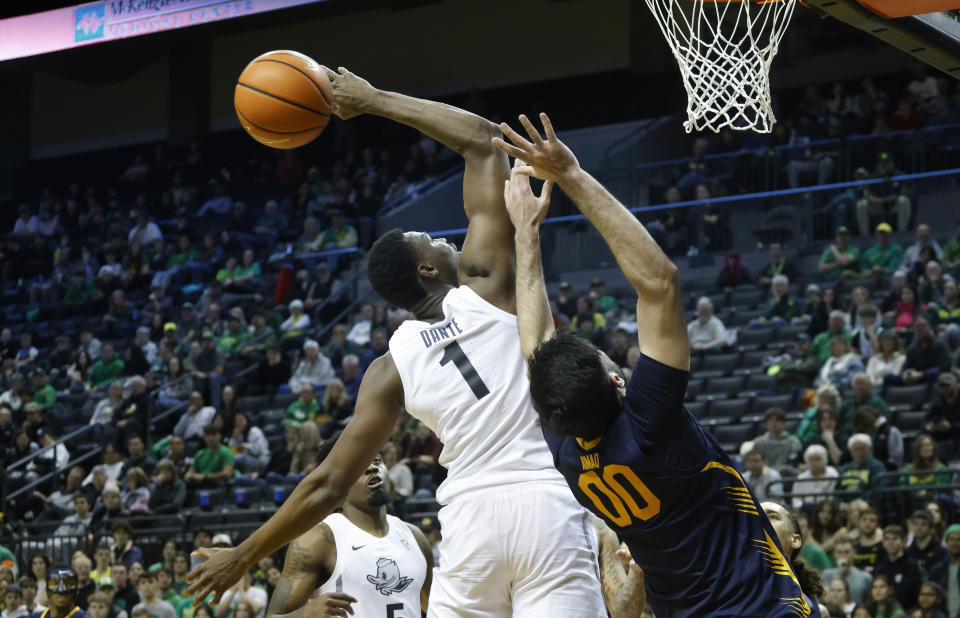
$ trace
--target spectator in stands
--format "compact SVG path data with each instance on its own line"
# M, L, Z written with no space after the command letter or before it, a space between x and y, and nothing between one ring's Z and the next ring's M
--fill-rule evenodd
M346 355L354 354L359 356L363 351L362 347L347 339L347 327L343 324L338 324L333 327L330 341L324 349L323 353L330 361L333 366L341 366L343 359Z
M365 372L374 361L388 352L389 337L386 328L375 328L372 333L370 345L370 349L365 352L361 360L361 371ZM599 347L605 347L605 332L601 330L599 335L594 335L591 339ZM588 315L584 322L593 317ZM581 333L585 327L581 325Z
M276 479L283 483L283 478L291 472L291 464L294 453L299 443L300 433L300 424L295 422L286 422L284 432L284 443L283 448L272 449L270 461L265 471L265 477L271 482Z
M86 353L90 361L94 363L101 359L102 346L101 341L95 337L92 331L88 328L85 328L80 331L79 337L80 345L77 353Z
M158 404L162 407L174 407L188 400L194 389L193 378L192 374L184 368L181 360L172 354L166 362L167 369L165 380L157 398Z
M836 336L831 339L830 347L831 355L824 364L821 369L816 385L820 386L831 383L841 390L849 390L854 375L862 372L864 368L861 360L854 352L848 340L841 336Z
M111 525L112 550L115 563L121 563L129 569L134 562L144 563L143 551L133 543L133 531L129 522L125 520L118 520ZM116 573L112 571L112 576L118 586L118 595L122 593L123 585L118 579Z
M275 345L271 345L266 348L265 358L259 363L258 373L259 379L257 385L262 388L265 393L274 395L281 386L286 386L291 377L289 364L284 360L279 347Z
M729 291L740 285L750 283L752 279L746 266L741 262L739 253L731 251L726 254L724 261L724 265L718 276L717 287L725 291Z
M312 340L307 340L303 346L303 358L299 361L293 374L288 383L291 391L299 394L304 385L309 383L318 386L326 386L335 376L330 361L320 353L319 344Z
M951 278L944 278L942 299L932 302L929 308L929 315L932 323L941 340L945 343L952 352L960 347L960 286Z
M55 536L78 536L83 534L90 530L92 519L91 505L86 495L78 492L74 495L72 500L74 509L73 513L62 520L62 524L55 531Z
M187 586L186 577L190 570L190 563L187 554L183 552L178 552L174 558L173 577L172 589L176 592L181 595Z
M302 336L311 323L310 317L304 313L304 303L300 300L294 300L289 304L290 315L280 326L280 330L283 338L298 337Z
M761 273L757 280L757 286L764 287L771 284L774 278L778 275L784 275L790 280L796 280L796 270L793 264L788 261L785 256L783 251L783 247L781 243L774 242L769 244L770 259L770 263Z
M839 414L842 431L846 436L852 434L852 421L855 410L863 406L869 406L876 410L880 415L889 420L891 416L888 404L883 398L872 390L873 384L868 374L861 372L853 376L851 384L852 396L845 399L839 409Z
M24 376L19 373L14 373L10 379L9 385L9 389L0 394L0 404L7 404L10 408L12 412L19 412L24 403L21 396L26 394L26 388Z
M873 506L866 506L860 510L855 519L857 536L854 545L854 565L868 572L872 572L874 567L882 557L883 547L882 548L883 533L879 526L879 513Z
M841 280L845 272L859 273L859 267L860 251L858 247L850 244L850 232L848 226L842 225L837 230L836 241L824 250L820 259L818 269L823 275L824 280L828 282L836 282Z
M109 545L105 543L99 543L94 550L94 557L95 567L91 571L90 576L93 581L99 584L102 579L110 577L110 568L112 561L112 552Z
M113 587L113 600L116 605L126 612L131 612L134 606L140 602L139 595L135 587L129 580L129 570L125 563L118 561L111 566L111 576ZM107 581L101 581L101 588L107 588Z
M211 424L206 426L203 431L205 447L197 452L191 465L184 478L188 485L194 487L217 487L222 485L224 481L234 477L234 457L232 452L221 443L221 431Z
M105 532L109 530L113 522L118 520L124 515L122 505L119 487L116 481L111 480L106 483L100 497L100 504L94 509L92 526Z
M48 383L46 373L42 368L38 368L33 371L31 378L33 383L33 401L41 410L45 410L55 403L57 398L57 393L53 386Z
M932 238L929 225L921 223L916 226L915 233L915 243L906 249L901 263L900 268L908 272L914 269L915 265L921 261L923 250L928 247L932 248L938 261L942 258L943 251L936 239ZM923 266L927 263L923 261Z
M145 380L142 376L136 375L129 379L130 393L114 412L114 418L115 424L120 431L123 438L128 440L131 435L146 435L150 428L153 405L153 401Z
M316 457L321 443L318 426L312 422L305 422L300 425L299 430L300 437L293 454L291 461L289 473L296 476L301 477L314 469Z
M36 360L39 353L37 348L32 345L32 338L30 334L25 332L20 335L20 347L17 351L15 358L15 364L19 370L25 365L32 363Z
M960 431L960 392L956 375L950 372L946 372L939 375L937 381L937 388L934 394L932 404L925 417L925 424L927 431L937 439L953 439Z
M145 474L149 475L153 474L157 464L156 460L146 451L143 439L140 435L136 434L130 436L127 441L127 449L128 455L121 472L121 476L126 477L128 471L135 467L141 468Z
M852 341L853 336L851 332L845 329L846 314L839 309L835 309L830 312L829 316L828 329L815 337L811 347L811 353L818 361L821 366L829 359L832 354L832 342L835 337L843 337L848 343Z
M922 269L922 274L918 273L917 282L917 295L920 302L924 304L938 303L942 303L944 299L944 287L948 281L952 281L952 276L948 279L943 276L942 268L939 262L934 259L928 259L928 255L933 251L932 248L925 248L923 256L915 269ZM925 262L925 267L920 264Z
M220 394L222 393L225 356L216 346L214 334L211 330L205 330L201 335L201 350L193 359L194 368L193 372L194 382L199 388L201 392L209 392L211 396L211 404L215 406L219 405Z
M798 148L793 151L797 156L787 164L786 169L789 186L794 189L800 186L800 174L808 174L817 173L817 185L827 184L832 179L838 153L835 147L831 150L824 150L824 146L811 148L809 137L795 137L794 142L804 150ZM835 124L839 128L839 120Z
M209 425L212 420L216 410L211 406L205 406L203 396L195 390L190 396L187 409L176 425L173 431L174 435L186 440L198 438L204 435L204 428Z
M172 435L168 445L169 449L168 458L176 468L178 478L182 478L189 468L192 463L192 457L186 455L186 444L183 437L176 435Z
M903 434L875 409L869 406L861 406L855 410L852 420L852 428L855 434L864 434L870 436L873 444L873 457L882 462L888 470L895 471L902 465L904 456Z
M116 378L120 377L123 374L125 366L123 360L115 356L113 344L108 342L102 345L100 359L94 363L90 371L89 378L87 384L88 390L105 387Z
M173 560L171 560L171 567L162 566L156 570L158 590L161 598L169 603L176 608L180 606L184 599L173 589ZM176 552L176 544L174 543L174 552Z
M902 372L906 357L901 339L892 331L884 331L877 337L879 345L878 353L871 357L867 365L866 372L874 387L882 385L887 376L899 376Z
M893 325L896 330L901 331L906 331L912 327L916 317L926 313L926 309L920 301L918 297L915 289L909 286L904 286L901 292L901 300L895 305L893 319Z
M828 453L826 447L816 444L810 444L803 453L803 458L806 468L798 476L792 487L793 496L792 501L794 509L799 509L805 504L813 504L821 495L830 494L834 490L839 473L833 466L828 465ZM815 513L814 518L819 515Z
M919 618L948 618L946 611L947 605L946 593L943 587L939 583L932 581L924 581L920 589L916 602L917 609L914 610L911 616L919 616Z
M252 585L252 575L247 570L242 577L239 583L225 593L216 608L215 615L219 617L225 615L232 609L232 618L262 618L262 613L266 607L268 599L267 592L263 589ZM248 605L247 612L244 616L243 605Z
M879 154L875 177L883 182L867 185L865 198L857 202L857 218L861 235L867 235L870 228L870 222L877 219L888 221L896 217L898 230L902 232L907 230L912 210L911 201L906 195L906 187L903 182L892 178L904 175L903 171L896 169L893 157L889 153L883 152Z
M751 326L764 326L768 324L787 324L800 319L801 313L801 306L800 302L792 298L789 293L789 279L784 275L776 275L771 286L771 297L768 301L765 314L751 321Z
M944 269L949 272L955 270L960 264L960 220L956 222L955 234L950 239L944 247L942 257L942 261Z
M883 531L883 541L884 553L876 565L874 571L875 577L885 575L892 584L894 591L894 596L903 607L913 607L918 595L922 581L919 565L905 553L906 541L906 534L902 526L893 524L885 527Z
M890 384L911 384L936 381L939 374L950 370L950 358L948 349L941 341L934 339L932 330L926 317L921 315L916 317L913 324L914 340L907 350L904 365L904 369L900 376L889 376L884 380Z
M907 616L903 607L896 599L894 593L894 589L889 579L886 575L875 575L871 585L870 598L864 605L865 608L871 616L889 616L893 617L900 616Z
M722 322L713 313L713 306L711 300L705 296L699 299L697 305L698 317L689 323L687 327L691 350L696 352L721 349L726 343L726 330Z
M354 408L354 401L349 397L341 380L333 379L326 389L321 407L318 413L318 417L326 418L330 427L321 428L321 434L324 439L330 437L335 429L344 427L348 418L352 416Z
M136 224L130 231L127 239L130 244L136 243L140 246L145 246L163 238L163 235L158 225L150 220L146 211L139 211L137 214Z
M852 461L844 465L839 469L840 475L838 486L842 491L854 493L856 497L861 497L870 502L874 497L874 492L884 486L885 482L880 476L886 471L884 464L873 456L874 441L869 435L862 433L856 433L848 439L847 445Z
M92 566L92 562L88 556L79 551L74 553L71 562L71 566L77 574L78 578L77 600L76 602L78 607L83 608L88 607L89 597L96 592L97 586L90 576Z
M861 271L863 277L882 277L895 272L903 261L903 248L898 244L891 241L892 228L887 222L882 222L876 226L877 244L867 250L861 260Z
M915 501L920 502L933 498L940 491L923 489L924 486L935 485L944 485L950 482L952 474L938 456L936 443L930 435L922 434L915 439L913 446L912 461L902 468L904 473L913 472L913 474L899 477L899 485L917 488L912 494ZM940 473L916 474L921 471L940 471L944 471Z
M932 517L925 509L916 509L909 519L909 528L913 533L913 540L905 552L917 562L925 579L934 581L941 585L946 585L947 572L949 563L949 553L940 541L933 536L933 522Z
M751 450L745 457L746 471L742 474L743 478L749 485L759 502L770 500L778 501L783 492L782 483L779 483L781 476L777 470L766 465L763 452L756 450Z
M38 595L38 586L36 581L33 577L27 576L22 576L18 582L23 594L23 603L29 613L41 612L47 608L42 605L37 602Z
M112 609L109 597L99 590L88 596L88 606L86 610L91 618L108 618Z
M859 354L864 361L869 361L880 347L878 336L885 330L878 324L879 310L875 304L869 302L861 305L857 311L857 326L852 331L852 345L855 352Z
M252 425L248 416L243 412L237 412L234 417L233 435L231 437L228 445L235 455L234 459L238 470L242 473L254 473L258 474L268 465L270 458L270 448L265 435L260 428Z
M14 444L19 429L13 424L13 415L12 410L9 404L5 402L0 402L0 458L4 455L7 449Z
M264 208L264 214L258 219L254 228L254 233L258 236L264 239L268 246L273 246L279 233L288 229L288 223L286 215L279 211L279 206L276 200L271 199L266 202Z
M801 443L795 436L785 432L786 413L782 408L771 407L764 414L766 431L753 441L753 450L763 453L765 464L778 470L785 467L792 466L799 456L801 449Z
M149 511L156 514L171 514L178 513L184 503L186 495L186 488L184 482L180 479L176 465L170 460L163 460L157 466L156 481L150 492Z
M896 109L890 119L890 128L894 131L901 131L914 130L920 128L923 123L923 115L914 107L912 99L904 96L900 100Z
M6 585L3 598L4 602L4 609L2 613L2 618L22 618L28 615L28 611L23 602L22 588L17 584L12 583Z
M149 512L149 503L150 497L149 480L145 472L140 467L133 467L128 470L125 476L125 487L121 494L121 501L125 512L130 514L145 513Z
M36 402L31 401L23 406L23 410L25 417L21 428L23 432L27 434L31 441L40 443L42 437L44 424L42 414L40 407Z
M138 583L138 588L142 601L134 607L134 611L133 616L136 618L138 609L145 609L149 618L178 618L174 608L160 597L156 574L148 571L142 574Z
M240 293L249 293L255 291L257 282L262 273L260 265L255 259L252 249L246 249L243 253L241 263L234 268L231 280L229 284L224 286L230 291Z
M387 468L390 479L390 488L393 494L404 497L411 495L414 491L414 484L412 472L407 465L399 462L400 451L398 446L392 442L388 442L382 450L384 463Z

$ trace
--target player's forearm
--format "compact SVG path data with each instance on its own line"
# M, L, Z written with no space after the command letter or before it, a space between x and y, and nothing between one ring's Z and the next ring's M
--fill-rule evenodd
M522 350L525 358L531 358L538 345L552 337L554 330L554 326L545 284L542 267L539 231L535 230L518 230L515 236L516 252L516 295L518 326Z
M412 97L393 92L377 90L365 109L366 113L381 116L411 127L439 142L461 155L474 151L493 153L491 139L501 135L498 127L480 116L446 104Z
M649 296L662 295L666 299L665 293L670 286L678 285L677 268L667 257L641 223L591 175L581 169L577 169L566 179L560 182L560 186L575 203L579 209L598 230L612 251L624 275L640 294Z
M324 468L318 467L301 481L290 496L268 521L237 547L238 557L245 566L251 567L259 560L299 537L332 512L343 498L345 492L337 491L332 485L329 475Z
M598 535L599 546L598 550L602 589L606 606L611 618L639 618L644 610L646 599L643 577L632 576L616 553L620 543L615 534L604 523L595 521L595 529Z

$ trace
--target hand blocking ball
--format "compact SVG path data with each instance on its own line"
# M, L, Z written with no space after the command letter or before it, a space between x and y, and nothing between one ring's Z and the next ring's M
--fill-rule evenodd
M257 141L267 146L279 149L291 149L305 145L320 135L328 123L332 112L332 89L328 77L317 62L305 55L290 50L276 50L261 55L248 64L239 77L235 90L235 109L241 125Z

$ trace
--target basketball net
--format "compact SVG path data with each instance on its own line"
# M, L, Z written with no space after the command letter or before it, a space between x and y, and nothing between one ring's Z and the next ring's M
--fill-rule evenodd
M688 98L686 132L709 129L717 133L723 127L769 133L776 120L771 107L769 77L770 68L798 0L645 0L655 17L679 65Z

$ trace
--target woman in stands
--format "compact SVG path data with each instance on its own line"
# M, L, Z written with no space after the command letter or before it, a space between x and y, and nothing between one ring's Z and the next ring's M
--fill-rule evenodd
M830 499L826 499L816 504L811 521L811 537L810 542L817 543L827 554L832 554L837 534L843 529L841 515L836 503ZM823 493L832 492L832 486Z
M815 420L819 433L802 443L805 449L816 445L824 447L827 454L825 464L838 466L843 458L845 445L847 436L840 434L839 417L835 410L829 407L820 407L817 411Z
M231 450L235 455L235 464L240 471L246 473L259 473L268 465L270 458L270 448L265 435L260 428L252 425L246 413L239 411L234 414L234 424L233 431L228 444Z
M149 508L152 513L165 514L178 513L184 503L186 495L186 487L184 482L180 479L176 465L170 460L166 459L159 462L157 466L156 482L151 492L149 502ZM163 553L163 563L156 568L162 566L173 569L176 554L176 545L173 543L172 552L168 557L168 547L172 541L168 541L164 546Z
M885 375L900 375L906 359L902 341L894 331L888 330L881 333L878 337L880 348L878 353L871 357L867 365L866 372L875 387L882 385Z
M41 553L34 553L30 559L30 568L31 574L37 583L37 588L36 601L41 605L48 606L49 604L46 593L46 574L53 564L51 556Z
M920 618L948 618L947 611L947 596L945 591L940 584L930 581L926 581L921 586L917 601Z
M294 475L302 476L312 471L315 466L315 460L318 453L321 441L317 424L311 421L307 421L302 423L300 427L300 441L295 450L291 462L290 473Z
M333 435L336 430L345 427L347 418L353 415L354 403L347 394L343 382L338 379L333 379L327 387L317 419L320 423L320 417L326 417L326 422L322 423L321 436L325 439Z
M898 331L908 331L912 328L915 317L926 311L926 307L920 302L915 289L909 286L905 286L901 293L901 299L895 306L893 320L893 326Z
M150 497L149 480L143 469L139 467L134 467L127 471L126 478L126 486L121 496L124 511L131 514L146 513L150 512Z
M70 382L71 391L76 386L82 387L86 382L88 378L88 374L93 364L90 359L89 355L86 350L81 349L78 354L76 360L73 365L68 368L67 372Z
M847 321L846 330L852 331L860 325L858 312L860 307L871 302L870 294L866 287L862 286L856 286L851 293L851 299L847 314Z
M796 435L804 445L811 443L820 432L818 421L818 416L821 410L825 408L835 412L839 409L841 401L838 389L834 385L827 384L818 388L813 402L814 406L806 409L796 431Z
M747 268L742 262L738 253L731 251L727 253L724 261L724 265L718 276L717 287L725 291L731 290L739 285L752 282L750 274Z
M904 610L894 597L894 589L886 575L875 575L870 591L871 599L865 603L865 607L873 618L891 618L907 616Z
M831 355L821 369L816 385L821 386L829 384L835 385L840 390L850 390L854 374L865 371L862 361L854 352L849 342L843 336L836 336L831 341Z
M158 396L158 404L162 407L173 407L187 401L194 389L192 373L183 368L182 361L174 354L167 362L167 373L165 383Z
M939 458L935 440L928 434L920 434L913 443L912 461L903 467L902 472L911 474L904 476L899 476L899 485L918 488L911 493L918 504L925 500L932 498L935 492L922 489L923 486L945 484L950 482L952 476L947 467ZM912 474L915 471L930 471L932 470L943 470L943 473Z

